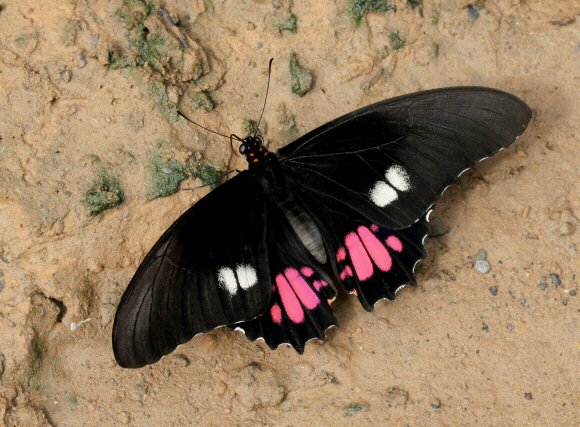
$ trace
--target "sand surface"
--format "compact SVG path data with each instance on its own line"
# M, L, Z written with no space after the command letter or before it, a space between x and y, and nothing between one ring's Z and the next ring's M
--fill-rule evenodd
M366 14L358 26L351 21L347 1L170 0L162 4L180 23L179 31L165 30L178 57L180 31L198 53L178 73L167 72L168 63L110 67L111 59L136 49L126 22L120 18L121 1L46 0L41 2L3 0L0 15L0 418L7 426L345 426L349 425L436 426L580 426L580 296L578 290L580 227L580 3L570 0L487 0L469 8L466 0L425 1L421 8L407 8L403 0L395 0L396 12ZM123 370L115 364L111 348L112 321L120 297L144 255L160 235L183 211L209 191L205 188L151 200L152 159L202 161L223 171L246 167L243 158L233 155L228 141L170 117L176 101L189 116L218 132L243 134L244 121L258 118L264 98L268 61L275 58L265 118L267 147L274 150L335 117L376 101L419 90L456 85L482 85L506 90L524 99L536 113L526 132L510 147L464 175L444 193L431 218L443 234L426 242L428 255L418 276L418 287L401 290L395 303L380 302L372 313L365 312L354 297L342 297L333 305L341 326L327 331L327 342L309 342L303 357L287 347L272 351L262 343L249 343L242 334L222 329L197 337L157 364L138 370ZM105 169L124 189L121 205L91 216L83 199ZM289 63L292 52L313 76L312 88L302 98L292 93ZM215 102L215 110L194 109L192 100L203 88ZM476 256L483 248L492 271L484 275L472 267ZM280 31L276 23L285 22L294 14L297 32ZM394 50L390 34L397 31L406 44ZM184 189L202 185L198 177L181 182ZM161 17L152 17L148 25L164 24Z

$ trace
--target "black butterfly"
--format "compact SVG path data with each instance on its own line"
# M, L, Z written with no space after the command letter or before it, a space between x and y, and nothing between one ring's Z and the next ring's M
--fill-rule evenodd
M486 88L460 87L419 92L376 103L327 123L272 154L258 136L244 138L239 151L245 155L250 167L216 189L184 213L161 237L138 268L118 307L113 328L113 348L116 360L121 367L138 368L155 362L195 336L224 325L244 331L250 340L263 339L272 349L286 342L302 353L306 342L313 338L324 339L325 329L337 323L330 306L339 286L356 295L368 312L381 299L395 300L396 291L406 284L415 284L413 267L425 254L423 241L428 231L427 215L440 194L465 170L511 144L525 129L533 113L525 103L508 93Z

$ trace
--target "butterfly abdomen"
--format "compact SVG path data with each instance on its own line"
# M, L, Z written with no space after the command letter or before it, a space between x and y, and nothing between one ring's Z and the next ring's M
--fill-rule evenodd
M327 257L321 233L319 229L309 214L290 197L283 202L279 206L293 229L304 245L315 259L322 264L326 263Z

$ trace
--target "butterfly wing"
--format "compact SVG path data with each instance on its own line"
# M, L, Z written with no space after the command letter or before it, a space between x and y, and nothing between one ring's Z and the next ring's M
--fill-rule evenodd
M272 295L269 307L262 315L252 320L233 325L229 328L242 330L250 341L263 339L270 348L274 349L283 344L288 344L295 348L299 353L303 353L305 344L313 338L324 340L325 331L331 326L338 325L329 303L336 297L336 291L323 264L319 263L306 249L293 230L282 210L272 203L268 208L268 219L267 242L272 284Z
M266 310L270 301L271 286L266 245L266 223L263 191L249 172L243 172L208 194L182 215L163 235L144 259L127 288L116 313L113 329L113 350L118 364L123 367L137 368L155 362L197 334L209 331L217 327L255 318Z
M327 195L338 200L370 220L390 229L398 229L409 227L424 215L448 185L464 171L483 159L510 145L525 129L532 115L528 106L513 95L493 89L474 87L458 87L419 92L376 103L327 123L279 150L278 154L284 171L314 193Z
M423 241L429 229L425 215L447 186L466 169L512 143L525 129L531 117L531 110L521 100L507 93L487 88L465 87L425 91L380 102L341 117L305 135L278 152L283 172L291 192L308 210L320 229L326 245L332 255L330 259L335 273L346 290L357 294L362 306L370 311L375 303L383 298L394 299L396 290L406 283L414 283L413 267L424 255Z
M330 254L329 263L333 270L334 276L347 292L356 294L364 308L371 312L377 302L383 299L394 300L398 289L407 284L415 285L414 269L418 261L425 257L424 240L430 229L425 215L409 227L394 230L369 220L353 209L329 195L322 193L314 193L289 177L287 182L294 196L307 210L320 230L326 247Z

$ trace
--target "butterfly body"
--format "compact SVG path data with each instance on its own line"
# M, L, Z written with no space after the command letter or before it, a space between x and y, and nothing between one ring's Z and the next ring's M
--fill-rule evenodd
M250 136L241 141L240 151L248 160L248 169L211 192L181 216L159 239L137 270L120 303L113 328L113 348L117 362L124 367L137 368L154 362L197 334L222 326L243 330L250 340L262 339L272 348L287 343L301 353L310 339L323 339L327 328L337 323L330 305L340 287L356 296L368 312L382 299L392 300L403 285L416 283L413 272L416 263L425 256L423 241L429 229L426 215L446 187L466 169L512 143L523 132L531 117L531 111L520 99L501 91L486 88L466 87L420 92L373 104L325 124L274 153L266 149L260 136Z

